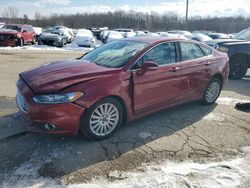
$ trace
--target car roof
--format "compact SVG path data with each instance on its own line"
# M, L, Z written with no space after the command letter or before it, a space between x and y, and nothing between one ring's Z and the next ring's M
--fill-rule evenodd
M21 27L26 26L30 26L32 25L24 24L5 24L8 25L16 26Z
M185 40L177 37L150 37L146 36L148 37L134 37L123 39L124 40L136 41L141 42L152 43L156 43L175 41L180 40L184 41L182 40Z

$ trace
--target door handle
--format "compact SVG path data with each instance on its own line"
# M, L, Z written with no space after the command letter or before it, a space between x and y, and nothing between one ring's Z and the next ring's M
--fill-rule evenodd
M173 67L169 70L172 72L176 72L181 68L179 67Z
M205 64L206 66L210 66L211 64L211 62L206 62Z

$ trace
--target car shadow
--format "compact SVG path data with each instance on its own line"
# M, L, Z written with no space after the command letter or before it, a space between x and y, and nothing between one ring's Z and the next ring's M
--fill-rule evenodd
M112 160L126 153L163 137L167 137L188 127L197 122L212 111L217 105L206 106L202 105L198 102L192 102L176 107L160 111L122 126L113 136L105 140L99 141L91 141L86 139L80 134L76 136L67 137L51 136L46 136L28 133L20 136L2 141L0 141L0 149L5 151L0 157L1 166L0 174L8 172L28 161L36 159L42 163L37 170L40 176L51 177L51 178L60 177L101 162ZM37 165L37 161L34 165Z
M229 80L228 85L227 83L223 89L224 90L228 91L232 91L242 95L249 96L250 94L250 75L248 75L246 76L240 80Z

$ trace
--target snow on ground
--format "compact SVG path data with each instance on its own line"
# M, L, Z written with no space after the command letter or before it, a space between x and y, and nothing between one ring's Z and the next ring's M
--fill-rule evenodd
M62 51L68 50L73 51L90 51L94 49L92 48L88 48L80 47L69 44L61 48L52 46L42 45L29 45L21 47L0 47L0 51L4 51L17 50L43 50Z
M235 98L227 97L219 97L216 102L219 104L228 105L234 105L239 102L243 103L250 102L250 100L244 100Z
M181 162L180 163L167 161L162 164L152 164L146 165L137 170L129 172L122 172L116 171L110 172L109 176L112 181L102 177L98 179L94 179L89 183L66 185L60 185L59 181L51 179L38 177L37 170L42 163L42 159L36 154L32 157L31 161L25 163L15 170L12 176L8 177L6 182L0 186L4 188L11 187L21 187L38 188L42 187L55 188L63 187L72 188L123 188L146 188L169 187L214 187L212 188L221 187L238 187L243 185L247 185L246 182L250 182L250 147L246 146L241 149L241 152L238 157L231 160L218 162L212 162L200 164L189 161ZM49 155L52 156L47 161L62 154L60 151L56 151Z
M203 119L209 121L214 121L223 122L225 120L222 116L222 115L218 113L214 113L212 112L202 118Z

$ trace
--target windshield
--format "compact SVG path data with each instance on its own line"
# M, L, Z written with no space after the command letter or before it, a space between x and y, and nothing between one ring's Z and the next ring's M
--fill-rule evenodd
M246 29L236 34L233 38L233 39L248 40L250 41L250 29Z
M122 66L124 65L133 57L148 45L144 42L132 41L123 40L121 41L114 41L106 44L92 51L86 55L81 58L82 60L86 60L97 64L101 66L113 68L117 68Z
M17 26L13 25L5 25L5 27L4 25L2 29L6 29L15 30L19 32L21 31L21 28Z

